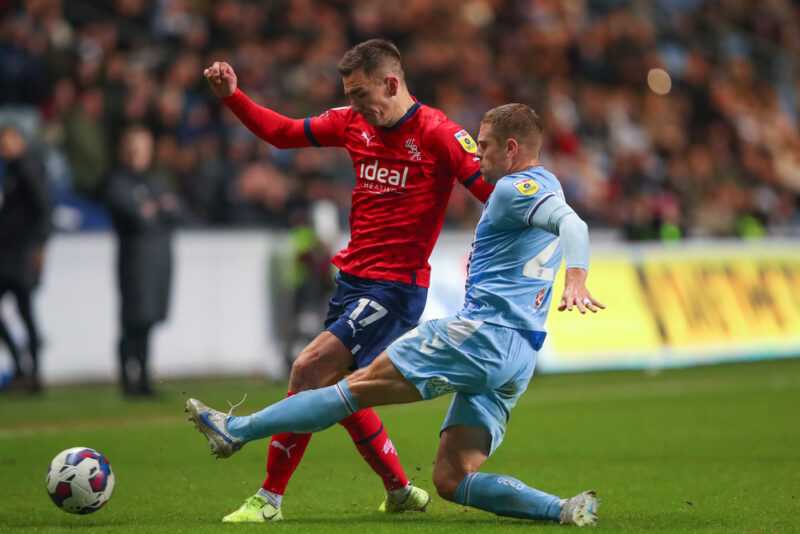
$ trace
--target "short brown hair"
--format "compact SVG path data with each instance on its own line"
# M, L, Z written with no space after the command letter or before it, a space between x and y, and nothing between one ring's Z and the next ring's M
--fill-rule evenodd
M388 40L380 39L372 39L354 46L345 53L338 66L339 73L343 76L347 76L360 69L370 76L374 74L380 69L389 67L402 77L403 75L401 54L396 46Z
M517 140L519 144L528 147L538 154L541 148L543 129L540 118L536 111L524 104L518 103L510 103L493 108L486 112L481 119L481 124L487 124L491 126L494 137L502 142L512 138Z

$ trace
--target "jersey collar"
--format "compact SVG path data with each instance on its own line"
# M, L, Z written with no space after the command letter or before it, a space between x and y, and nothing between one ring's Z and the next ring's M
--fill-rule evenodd
M403 124L414 115L421 106L420 102L415 102L404 115L395 123L389 127L383 127L384 131L390 132L395 130Z

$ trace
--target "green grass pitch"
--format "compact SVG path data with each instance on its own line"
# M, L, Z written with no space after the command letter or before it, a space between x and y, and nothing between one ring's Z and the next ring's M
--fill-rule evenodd
M553 532L572 527L502 518L435 499L427 513L385 517L375 511L382 498L382 486L359 456L343 429L336 427L314 437L305 458L288 489L283 508L286 521L265 525L222 525L218 520L256 490L263 478L267 441L250 444L230 460L214 460L203 437L186 421L181 406L188 395L220 408L248 393L247 401L237 413L249 413L283 397L286 385L229 379L162 384L160 399L144 401L122 401L112 386L50 388L42 398L0 394L0 532L304 532L367 533L382 532ZM535 487L564 497L592 488L604 499L596 532L664 532L775 533L800 532L800 359L663 371L655 374L636 371L537 376L513 412L506 440L483 470L512 475ZM72 516L57 509L46 494L44 483L48 463L57 452L76 445L96 448L108 457L116 476L116 489L107 507L89 516ZM439 427L447 407L447 398L427 403L379 409L410 478L433 494L431 474Z

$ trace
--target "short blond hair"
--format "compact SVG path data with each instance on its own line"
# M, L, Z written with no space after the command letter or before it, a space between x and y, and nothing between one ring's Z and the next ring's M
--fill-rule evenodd
M481 124L488 124L492 129L493 136L500 142L504 142L508 139L514 139L522 146L538 154L541 148L542 143L543 129L540 118L536 111L524 104L518 103L510 103L493 108L486 112L481 119Z

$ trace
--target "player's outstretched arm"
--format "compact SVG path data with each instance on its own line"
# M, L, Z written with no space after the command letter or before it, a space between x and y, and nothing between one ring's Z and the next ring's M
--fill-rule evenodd
M558 311L571 311L575 306L583 315L588 310L595 313L600 309L605 309L604 305L592 297L585 285L590 257L588 230L586 223L560 198L554 194L549 193L538 202L531 216L530 224L538 228L559 236L564 255L566 266L565 287Z
M567 268L565 274L565 287L558 311L572 311L573 307L577 307L581 314L585 314L587 309L593 313L605 308L603 304L593 298L585 285L589 261L589 248L588 227L582 219L564 203L564 205L570 210L559 218L557 225L558 234L560 238Z
M216 62L202 72L212 90L250 131L260 138L278 148L298 148L312 146L313 142L309 137L310 130L304 129L304 119L291 119L254 103L238 87L238 80L233 68L227 62Z

